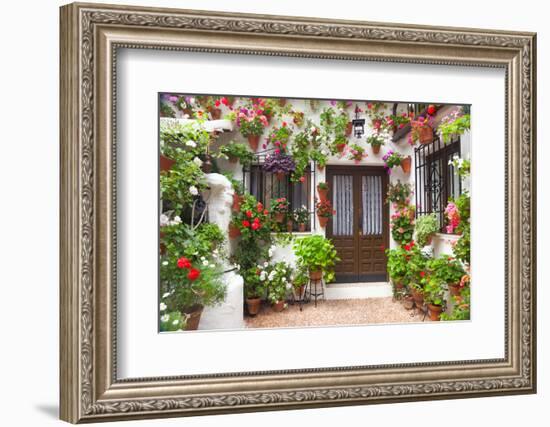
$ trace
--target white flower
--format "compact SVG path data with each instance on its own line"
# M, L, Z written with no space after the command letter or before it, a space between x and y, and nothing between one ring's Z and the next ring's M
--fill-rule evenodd
M162 320L160 321L164 323L167 322L169 320L169 316L170 315L166 314L162 316L161 316L160 320Z
M265 281L266 277L266 272L264 271L263 270L260 274L260 279L261 281Z
M166 310L167 307L165 303L160 303L160 311L162 311Z
M173 325L177 325L179 322L178 318L177 320L176 318L172 323Z
M196 157L193 160L194 163L199 167L201 167L203 163L203 162L200 158Z
M162 297L163 298L168 298L166 297L170 296L170 292L167 292L163 294Z
M314 126L313 125L310 129L310 132L314 133L316 131L316 127Z
M205 256L201 256L200 259L202 261L206 260Z
M190 104L194 104L195 103L195 99L196 98L193 97L189 98L189 102Z
M198 190L196 186L190 186L189 188L189 192L194 196L198 195Z
M167 266L168 264L168 260L167 262L166 260L162 262L163 267L164 266Z
M161 214L160 217L160 227L165 226L169 224L169 217L167 215L163 214Z
M218 255L219 252L217 248L213 250L213 254L216 255Z
M289 290L290 290L292 286L291 285L291 284L287 282L286 285L286 289Z
M270 264L266 261L265 263L264 261L263 267L267 268L269 265Z
M324 147L321 151L322 154L326 156L328 156L330 153L331 152L326 149Z
M180 217L181 216L175 216L173 220L173 224L180 224L182 221Z
M193 140L189 140L186 142L186 146L194 148L197 146L196 142L192 141Z
M271 246L268 250L268 256L271 257L273 256L273 252L274 252Z
M209 264L208 260L204 260L203 262L202 260L202 265L206 267L206 266L210 265Z
M236 266L237 271L240 271L241 267L238 263Z

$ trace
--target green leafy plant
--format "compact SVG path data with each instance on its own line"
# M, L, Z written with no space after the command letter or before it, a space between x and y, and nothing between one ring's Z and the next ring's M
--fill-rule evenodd
M398 210L393 214L391 216L390 226L393 239L398 243L402 245L411 242L413 238L414 228L414 216L415 206L409 205Z
M417 243L421 246L425 246L428 242L429 238L434 234L439 231L439 227L440 229L438 218L436 214L432 213L433 214L422 215L416 219L415 232L415 236Z
M166 312L166 304L161 303L160 331L163 332L172 332L182 330L185 328L186 323L186 319L179 311Z
M412 288L418 291L422 292L429 278L426 268L430 258L423 253L420 249L420 247L413 242L409 242L411 243L404 245L403 249L405 252L404 258L407 263L407 271L405 280L408 284L409 288Z
M388 173L389 175L391 172L392 168L400 166L402 162L405 158L405 156L397 152L392 151L394 150L390 150L381 158L384 162L384 167Z
M274 303L285 300L287 292L292 287L290 279L292 271L288 265L284 262L275 263L267 275L268 297L271 302Z
M307 268L310 272L322 270L324 274L325 281L328 283L334 280L334 266L340 259L337 255L336 249L330 240L320 235L313 235L297 239L292 247L298 260L298 264Z
M291 127L287 126L287 122L282 122L282 124L280 127L276 126L272 128L269 134L266 138L266 145L263 147L266 148L270 144L275 145L276 149L280 150L284 152L287 150L287 146L289 142L293 132Z
M454 302L451 314L443 313L441 315L441 320L447 321L462 320L470 320L470 286L465 286L460 290L460 294L452 297Z
M251 152L247 144L239 143L233 141L228 144L222 145L219 151L221 157L227 158L231 160L234 159L238 159L243 166L249 165L254 161L255 157L254 153Z
M463 134L470 129L470 114L465 114L460 110L459 110L444 118L442 120L438 127L438 130L444 143L449 142L453 136L459 136Z
M435 277L430 276L429 280L427 280L424 286L424 298L426 302L433 305L444 306L446 301L445 300L445 289L443 286L442 282Z
M456 258L462 262L466 264L470 264L470 248L471 244L470 239L470 224L468 223L463 227L461 236L455 243L453 247L453 253Z
M396 207L401 208L409 204L411 199L412 193L412 189L411 185L407 183L402 183L399 179L395 184L391 183L388 185L388 189L386 199L387 203L392 203L396 205Z
M378 134L371 134L367 139L367 143L373 147L379 147L385 145L385 142L383 137Z
M246 298L252 299L256 298L260 298L264 295L266 290L266 286L265 282L260 279L261 273L261 269L257 267L252 267L245 270L241 269L240 274L242 275L244 282L244 290Z
M442 283L449 284L459 284L465 273L464 269L459 261L447 255L441 255L440 257L433 259L428 262L427 267L430 270L432 277Z
M409 254L403 247L399 247L394 249L386 249L387 261L387 270L389 275L393 282L398 283L402 283L404 284L408 269L408 261L405 257Z

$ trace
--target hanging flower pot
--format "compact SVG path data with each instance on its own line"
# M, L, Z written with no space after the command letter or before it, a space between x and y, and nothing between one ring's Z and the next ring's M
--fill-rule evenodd
M428 309L430 320L434 321L438 321L440 320L440 316L443 309L441 305L438 305L428 304Z
M219 120L221 117L222 112L221 109L217 108L210 108L209 110L212 120Z
M272 304L272 310L276 312L281 312L284 310L285 306L285 302L283 301L278 301Z
M235 239L239 237L241 234L239 227L232 223L230 223L228 232L231 239Z
M285 106L287 101L286 98L280 98L279 101L279 105L280 107L284 107Z
M248 314L251 316L254 316L258 314L260 310L261 306L261 299L259 298L247 298L246 301Z
M373 144L372 149L373 154L379 154L381 147L380 145L374 145Z
M321 227L324 228L326 227L329 219L329 217L322 216L318 216L319 222Z
M232 210L235 212L239 212L240 210L243 198L243 197L234 192L233 195L233 199Z
M449 291L452 296L459 296L461 288L460 283L456 283L454 284L448 284Z
M182 110L184 116L188 116L190 118L194 117L193 116L193 110L190 108L186 108Z
M306 230L306 224L304 223L300 223L299 226L299 232L305 232Z
M275 218L276 222L281 223L283 223L284 222L285 214L284 212L278 212L276 213L275 214Z
M278 181L283 181L285 179L286 173L284 172L276 172L276 177Z
M328 188L321 188L318 186L317 185L317 190L319 195L319 199L323 202L327 200L328 196Z
M312 280L321 280L323 275L323 274L322 270L310 270L309 273L309 278Z
M434 138L432 126L427 125L425 125L418 128L418 139L420 143L420 144L425 145L433 142L433 136Z
M252 151L257 151L259 145L260 135L248 135L248 137L247 137L249 145Z
M186 323L185 330L197 330L198 328L203 309L203 305L196 305L191 307L187 310L182 313L186 319Z
M350 136L352 134L353 126L352 122L348 122L346 126L345 133L346 136Z
M344 143L340 143L336 145L337 151L340 153L342 153L344 150L346 146L346 144Z
M175 161L161 154L160 157L160 170L162 171L166 171L170 170L175 163Z
M410 173L411 167L411 160L412 162L411 156L409 156L401 160L401 167L404 173L406 174Z

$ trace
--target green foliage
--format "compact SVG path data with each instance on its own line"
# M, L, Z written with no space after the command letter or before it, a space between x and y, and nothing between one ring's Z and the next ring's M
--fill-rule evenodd
M399 247L395 249L386 249L387 261L387 270L390 277L394 282L402 282L404 281L408 271L408 262L406 258L408 254L403 247Z
M268 297L271 302L274 303L285 300L286 294L291 286L290 279L292 271L286 263L282 262L279 262L273 265L267 276L268 288Z
M293 272L292 278L292 282L295 288L298 288L307 284L309 279L308 277L307 270L304 266L298 266Z
M412 189L411 185L407 183L402 183L399 179L396 184L390 183L388 186L388 190L386 198L387 202L396 204L399 209L409 204L412 194Z
M445 289L442 283L436 278L431 276L426 282L424 286L424 300L428 303L433 305L437 305L444 306L445 302Z
M293 219L296 223L301 224L305 224L309 222L310 214L308 210L305 206L301 206L303 207L294 210L293 213Z
M453 296L454 303L453 308L451 314L443 313L441 315L441 320L447 321L460 320L470 320L470 286L466 286L461 289L459 296Z
M445 143L449 142L453 136L459 136L463 134L470 129L470 114L465 114L450 121L444 121L437 127L440 133L443 141Z
M423 289L427 281L426 266L430 258L423 254L419 246L412 242L404 247L405 253L405 259L407 263L407 272L405 281L410 285L408 286L419 290L419 291Z
M327 155L323 153L322 149L312 149L310 153L310 158L317 163L318 166L322 168L325 167L328 160L328 156Z
M169 103L163 102L162 102L160 106L160 116L162 117L175 118L175 112Z
M386 145L383 137L378 134L371 134L367 139L367 143L371 145L373 147Z
M186 324L186 320L184 316L180 312L176 311L165 313L166 310L161 311L160 325L160 332L172 332L182 330L184 329Z
M264 282L260 280L260 276L261 270L257 267L252 267L245 270L241 269L240 272L244 280L244 289L246 298L261 298L265 293L266 288Z
M178 258L184 256L194 261L202 257L210 258L214 252L219 250L220 246L224 240L224 235L220 228L215 224L204 223L195 228L185 223L181 223L165 226L161 228L162 235L161 242L166 247L166 253Z
M453 253L457 259L469 265L470 261L470 248L471 244L470 237L470 225L469 223L462 227L462 234L453 247Z
M440 257L430 260L427 265L431 275L438 283L453 284L459 283L465 272L459 261L447 255L441 255Z
M415 232L416 239L417 243L421 246L425 246L427 244L428 238L439 230L439 223L436 213L421 216L416 219Z
M241 165L246 166L251 164L255 160L255 155L249 150L248 144L238 143L233 141L228 144L222 145L220 148L220 157L228 158L232 157L236 158L240 161Z
M322 270L324 273L325 281L328 283L334 280L334 266L336 262L340 260L334 247L331 241L320 235L314 235L301 238L296 240L293 246L294 252L298 259L298 263L312 271Z
M390 226L393 239L399 244L403 245L412 241L414 230L414 206L410 205L400 209L391 216Z

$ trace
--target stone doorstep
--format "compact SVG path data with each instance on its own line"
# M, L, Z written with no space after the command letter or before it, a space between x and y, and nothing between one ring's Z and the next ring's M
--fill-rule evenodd
M364 298L372 298L391 297L393 294L391 285L387 282L359 282L355 283L328 284L326 287L326 299L341 299Z

